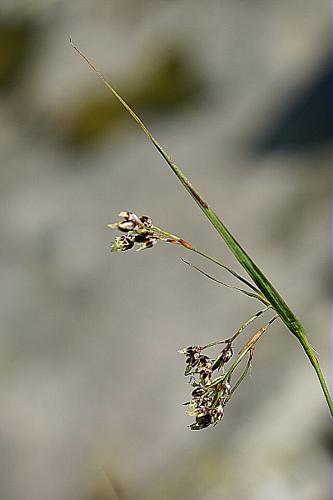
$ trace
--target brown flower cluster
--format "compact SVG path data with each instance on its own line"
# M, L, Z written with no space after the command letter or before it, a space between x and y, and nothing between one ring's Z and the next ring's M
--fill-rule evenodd
M233 353L231 343L226 342L226 346L221 351L216 358L211 358L201 352L207 347L195 346L190 346L179 352L186 355L185 366L185 375L190 377L189 383L193 388L190 401L184 404L189 406L188 415L195 417L195 422L188 427L192 430L200 430L211 425L215 425L222 419L224 412L224 408L231 395L231 387L227 377L218 384L214 384L213 373L223 368L224 366L231 358Z
M122 220L112 224L109 224L108 227L118 230L126 234L116 237L111 247L112 252L124 251L132 249L137 244L139 245L137 250L141 250L153 247L158 239L158 237L151 228L153 227L152 220L147 216L143 215L139 217L134 212L124 211L118 213Z
M224 414L224 409L231 397L249 372L251 367L253 354L256 343L267 329L279 316L274 316L271 320L257 331L235 356L232 363L226 367L233 357L233 344L236 338L254 321L272 306L265 304L265 308L259 311L241 325L235 334L227 339L209 343L204 346L188 346L181 351L185 356L185 376L189 378L189 383L192 387L191 398L186 404L188 408L187 414L194 417L194 422L188 427L192 430L200 430L217 424L222 418ZM121 252L129 250L135 247L140 250L153 247L159 241L180 245L195 252L207 257L215 262L216 260L197 250L190 243L179 237L154 226L150 217L144 215L138 216L134 213L129 211L122 211L118 214L121 220L107 226L118 231L123 234L116 237L111 247L111 252ZM214 357L206 355L206 349L223 345ZM256 293L248 292L236 287L232 287L261 300L260 296ZM240 375L237 367L247 359L246 365ZM223 283L200 271L205 275L214 280ZM235 381L233 373L237 373ZM239 276L231 271L234 276ZM249 285L255 291L256 289Z

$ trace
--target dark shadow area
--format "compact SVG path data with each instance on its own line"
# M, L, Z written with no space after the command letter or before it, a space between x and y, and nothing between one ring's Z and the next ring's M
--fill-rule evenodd
M330 53L318 70L312 77L310 81L306 81L290 98L289 102L283 104L282 110L278 110L270 116L265 131L255 138L251 145L252 154L261 156L274 153L285 152L290 153L299 152L323 145L331 141L332 135L332 113L331 109L332 97L332 63ZM279 103L275 105L278 109Z
M13 90L23 77L27 70L29 61L32 55L33 47L37 32L35 22L25 19L16 19L14 20L0 20L0 89L3 91Z

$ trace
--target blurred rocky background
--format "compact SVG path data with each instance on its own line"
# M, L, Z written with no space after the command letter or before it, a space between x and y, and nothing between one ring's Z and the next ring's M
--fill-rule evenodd
M206 279L180 262L183 250L166 244L141 253L109 254L113 234L106 227L122 209L150 215L156 224L181 236L238 269L230 253L141 132L69 45L69 34L135 108L304 322L325 371L329 374L330 290L330 182L331 103L330 6L329 1L157 0L2 0L0 7L0 133L1 314L0 362L0 500L216 500L326 500L330 498L329 457L329 416L319 384L298 343L282 325L275 324L256 349L251 377L242 384L217 427L191 433L182 403L188 399L189 389L183 376L183 357L177 353L178 348L230 336L259 306L255 303ZM229 280L222 271L190 255L185 257L221 279Z

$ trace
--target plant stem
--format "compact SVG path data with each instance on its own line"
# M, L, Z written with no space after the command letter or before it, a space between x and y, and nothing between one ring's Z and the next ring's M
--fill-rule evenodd
M237 278L261 296L262 295L260 291L254 285L230 268L220 262L220 261L213 257L196 248L192 247L191 250L201 256L221 267L227 270L235 277ZM266 300L264 296L263 295L263 299Z
M236 258L262 293L267 300L267 305L271 304L291 333L298 339L315 371L322 389L331 414L333 417L333 403L325 379L314 351L306 335L304 328L286 303L264 274L251 258L245 251L225 225L198 192L184 174L179 166L173 162L171 157L157 141L143 122L116 90L109 83L102 74L89 59L70 39L70 43L75 51L80 55L97 75L108 89L124 107L151 142L175 174L181 183L191 196L220 235Z
M257 319L259 317L272 307L273 306L268 306L263 309L259 311L240 326L240 327L233 336L223 341L207 344L204 348L213 346L219 344L217 343L222 343L229 344L230 348L234 341L244 330L244 329ZM213 367L218 365L223 355L223 350L217 357L213 363Z
M249 354L249 358L245 368L243 372L239 378L236 383L233 387L230 393L230 396L234 393L246 376L251 366L252 355L252 351L250 349Z
M248 352L254 349L255 344L261 337L265 332L270 325L279 317L275 315L268 323L258 330L248 342L243 347L238 354L237 358L225 374L221 376L216 378L209 386L209 388L229 380L233 372L243 359Z
M304 328L300 322L295 316L274 288L270 286L274 293L269 296L274 298L274 303L270 304L269 300L255 287L247 280L230 268L215 258L198 249L194 248L190 243L186 242L177 236L164 231L154 225L153 229L168 238L173 239L179 243L187 249L192 251L214 263L226 270L235 277L248 286L257 293L260 300L269 307L274 306L274 308L288 328L298 339L315 371L331 414L333 417L333 402L324 376L314 350L307 338ZM263 274L251 260L254 268L263 276ZM242 265L241 259L237 257L232 247L228 245ZM230 238L234 239L230 232ZM259 285L263 284L259 280ZM220 230L217 231L221 234ZM253 275L249 275L253 278Z
M243 289L236 286L230 285L210 275L206 272L202 270L198 267L182 258L181 257L182 262L196 270L206 277L213 281L226 287L229 288L239 291L249 297L262 301L262 298L260 293L249 292L249 291Z
M242 332L243 330L259 317L272 307L271 305L270 305L259 311L245 322L244 322L234 335L229 339L228 340L230 343L234 341Z
M173 240L170 242L175 242L181 244L185 248L194 252L221 267L227 271L239 280L250 288L257 294L259 295L259 299L268 305L267 300L255 286L247 280L232 269L227 266L217 259L198 249L194 247L189 243L181 238L158 227L154 226L151 229L156 233L158 233L164 236L169 240Z

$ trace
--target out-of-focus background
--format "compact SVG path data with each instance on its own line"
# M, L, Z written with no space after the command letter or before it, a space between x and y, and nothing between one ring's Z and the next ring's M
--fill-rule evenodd
M179 261L182 255L222 280L233 281L220 270L172 245L159 245L151 251L110 254L110 244L114 236L105 224L115 221L120 210L131 210L151 216L155 224L181 236L239 270L231 254L141 132L69 45L69 34L134 107L301 318L327 375L329 368L330 290L329 268L330 142L330 6L328 1L154 0L92 0L65 2L60 0L2 0L0 8L0 128L1 160L0 181L1 266L0 367L0 500L170 500L239 500L327 500L329 496L329 415L317 380L297 342L281 324L275 324L257 346L251 375L234 395L219 426L195 433L186 428L191 422L182 405L191 392L183 376L184 360L177 349L228 337L261 306L206 279Z

